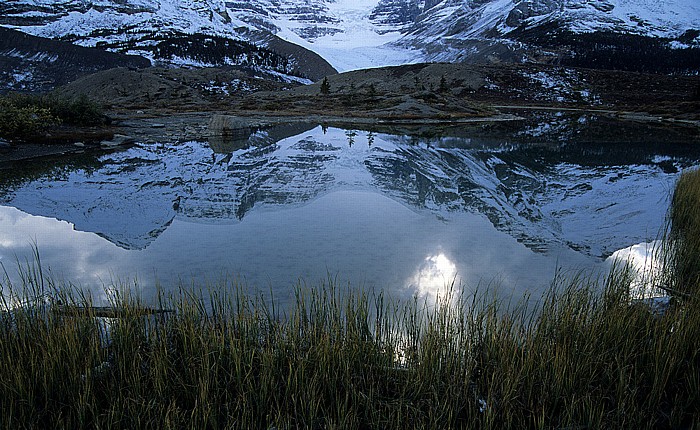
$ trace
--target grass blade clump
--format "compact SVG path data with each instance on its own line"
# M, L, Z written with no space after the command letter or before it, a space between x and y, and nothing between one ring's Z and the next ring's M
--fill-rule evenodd
M580 277L559 282L543 299L536 314L522 302L511 307L487 294L476 294L430 306L418 300L402 303L364 292L340 291L333 284L297 291L296 304L278 316L262 297L247 297L239 287L226 294L211 294L206 303L202 295L185 292L159 300L174 313L144 315L142 303L126 294L115 301L121 315L106 322L84 310L89 298L60 295L62 305L80 307L81 312L33 311L26 307L3 313L0 328L0 405L3 411L2 426L40 428L57 424L74 428L226 428L330 428L403 428L408 423L417 428L520 428L605 427L678 428L693 422L700 414L698 342L700 322L697 314L679 306L660 317L639 306L631 306L620 291L625 288L625 274L612 273L602 294L593 280ZM105 327L109 332L109 342L102 341Z
M700 171L695 170L682 173L678 181L673 195L670 213L670 232L667 244L669 248L668 255L670 259L669 278L670 287L681 296L691 296L696 298L700 297L700 217L697 212L700 205Z

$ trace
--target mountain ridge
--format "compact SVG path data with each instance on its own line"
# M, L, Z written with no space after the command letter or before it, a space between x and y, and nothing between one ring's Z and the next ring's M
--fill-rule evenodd
M380 47L384 62L377 60L377 66L396 65L396 60L433 61L482 61L492 57L509 60L536 60L532 52L543 48L519 37L524 32L552 30L579 35L597 33L637 36L662 40L672 49L700 49L700 4L691 0L588 0L584 1L562 0L314 0L301 3L291 0L255 0L246 2L217 0L110 0L88 1L19 0L0 5L0 24L38 36L61 39L87 46L102 46L113 50L138 54L154 59L147 45L155 40L150 33L166 36L170 34L199 34L257 43L266 49L265 38L277 37L321 54L333 46L350 54L358 54L363 47ZM396 49L414 51L395 58L386 52ZM158 60L177 63L172 57ZM549 48L547 55L557 54Z
M241 66L276 74L287 79L308 84L340 71L422 62L483 63L541 63L571 67L622 70L652 73L697 74L700 70L700 4L692 0L447 0L313 0L301 3L293 0L226 1L222 0L65 0L18 0L0 3L0 25L34 35L114 52L146 57L155 65L170 67L206 67Z
M37 36L66 41L78 45L143 56L149 59L156 65L183 66L238 66L259 67L286 75L316 80L336 70L316 54L301 47L291 49L287 43L271 33L260 30L230 16L224 2L217 0L189 0L185 1L151 0L95 1L70 0L62 3L41 0L36 2L22 1L0 4L0 25L19 30Z
M79 46L64 42L33 36L16 30L0 27L0 88L4 88L21 91L45 91L53 89L56 85L62 85L88 74L117 67L136 68L142 68L152 66L148 59L139 56L122 54Z
M427 10L417 18L416 22L398 44L416 49L421 49L427 61L499 62L537 62L570 66L667 73L696 73L700 66L700 5L688 0L667 0L659 2L650 2L646 0L589 0L584 2L563 0L542 0L522 1L500 0L486 1L480 0L456 1L444 0L440 5ZM612 60L622 54L625 58L618 61L598 61L601 56ZM659 60L672 65L654 68L652 63ZM679 60L684 64L680 67L672 66ZM650 45L651 49L645 50L644 44Z

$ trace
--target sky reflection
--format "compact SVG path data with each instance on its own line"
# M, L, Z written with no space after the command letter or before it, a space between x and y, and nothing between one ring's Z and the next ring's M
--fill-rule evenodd
M489 287L516 296L546 289L558 270L595 272L604 267L603 258L626 246L657 237L677 172L699 158L686 158L687 146L621 142L592 145L589 139L571 143L570 123L563 123L551 137L510 129L523 124L506 124L499 135L492 126L475 125L433 137L282 123L232 142L187 141L158 145L142 145L94 157L88 166L60 169L60 177L50 171L3 183L0 205L0 260L14 283L18 279L17 264L32 263L34 246L38 247L43 268L58 279L75 284L107 302L111 286L129 287L146 297L154 295L157 287L166 292L193 285L219 288L223 280L288 299L297 283L316 285L329 279L367 289L380 289L401 297L417 296L433 300L454 282L454 293Z
M641 299L667 296L667 294L656 286L663 284L662 273L662 241L658 240L633 245L615 252L607 260L610 265L621 269L627 265L632 273L633 279L630 285L630 297L634 299Z
M104 303L108 301L106 289L111 286L123 284L117 273L113 272L126 257L127 251L93 233L76 231L71 223L45 217L30 215L12 207L0 206L0 226L2 226L0 246L0 262L3 266L5 278L9 278L10 284L16 288L20 287L21 272L27 273L28 268L38 268L34 252L38 250L41 266L44 272L59 285L74 285L92 296L96 303ZM9 288L8 282L4 282L2 287Z
M482 215L461 213L440 220L430 213L413 210L390 198L376 193L360 191L337 191L325 195L304 206L273 210L262 208L256 209L256 214L233 224L198 223L177 219L145 250L125 250L94 234L74 230L70 223L24 213L14 208L0 206L3 245L0 249L0 257L10 276L16 281L16 261L32 260L32 237L38 246L43 267L59 279L69 281L90 294L98 301L107 302L110 287L139 285L138 291L147 301L155 296L156 285L164 292L176 291L180 284L206 286L218 285L222 279L237 280L253 290L270 291L281 301L292 299L293 285L299 281L313 286L330 277L354 287L381 289L401 298L417 295L433 301L454 279L456 290L473 288L496 279L507 290L517 294L547 285L559 263L592 265L590 260L565 247L547 256L535 253L508 235L498 231Z
M451 301L456 292L454 287L458 288L461 283L458 277L457 267L443 252L426 257L415 273L408 282L408 287L415 290L418 297L426 300L432 304L440 300L446 300Z

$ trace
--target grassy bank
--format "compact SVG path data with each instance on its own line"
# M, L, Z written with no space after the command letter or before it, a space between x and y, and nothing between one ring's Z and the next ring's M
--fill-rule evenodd
M160 307L174 312L149 315L132 295L117 297L118 318L98 318L99 310L78 308L90 303L88 298L56 291L39 271L28 271L23 287L34 289L36 295L48 294L50 306L27 306L1 315L0 322L0 428L440 428L694 428L700 420L700 327L697 290L685 288L697 279L697 273L686 276L685 263L695 261L697 247L685 246L697 240L698 216L688 218L683 226L674 213L668 249L675 251L663 275L681 294L663 314L654 314L647 305L629 301L630 272L613 270L602 284L585 277L557 278L535 311L524 303L503 302L486 291L429 306L419 301L397 302L377 294L340 289L332 284L298 290L293 306L281 310L266 298L249 296L238 287L205 295L184 291L161 299ZM672 210L690 214L700 198L682 199L686 192L677 191ZM698 197L698 172L684 175L677 190L687 181Z
M670 239L668 243L669 249L666 253L670 258L668 284L681 295L700 297L700 216L697 211L700 206L700 175L697 171L683 174L680 178L674 191L670 215Z

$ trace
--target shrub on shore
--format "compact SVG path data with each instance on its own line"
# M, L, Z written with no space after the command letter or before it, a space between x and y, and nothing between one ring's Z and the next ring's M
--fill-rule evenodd
M0 98L0 136L7 137L30 135L42 131L49 127L60 124L60 120L48 109L35 106L17 106L10 98Z
M35 95L11 93L0 97L0 136L7 137L24 137L36 134L58 125L85 126L103 125L106 120L101 107L83 94L72 98L51 93L43 95Z

